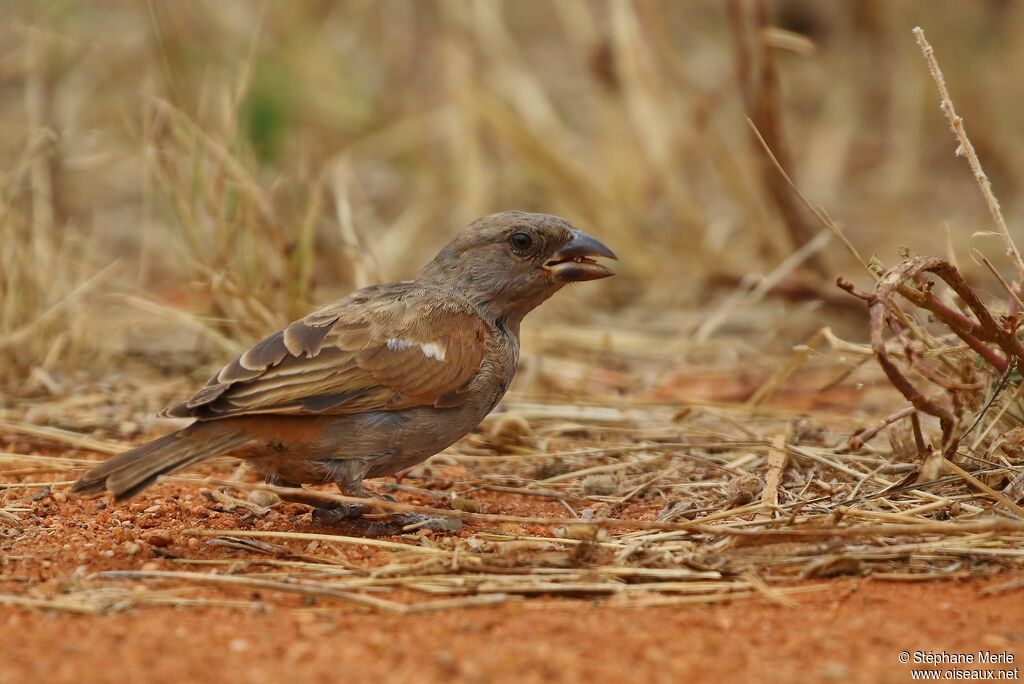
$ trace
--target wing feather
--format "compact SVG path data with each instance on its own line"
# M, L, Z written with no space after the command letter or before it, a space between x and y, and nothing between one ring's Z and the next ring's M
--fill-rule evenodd
M367 288L321 309L264 338L226 366L190 399L167 408L161 415L207 419L246 414L342 414L376 410L390 410L420 406L458 406L466 400L465 389L480 369L491 330L470 306L441 296L427 296L412 291L410 282Z

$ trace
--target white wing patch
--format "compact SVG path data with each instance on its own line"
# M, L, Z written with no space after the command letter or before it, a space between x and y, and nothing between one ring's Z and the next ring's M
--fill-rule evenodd
M396 338L391 338L386 341L386 345L388 349L399 351L414 347L418 347L425 356L436 360L442 362L446 361L446 347L436 343L419 343L408 340Z
M434 343L424 343L419 345L421 350L426 357L436 359L437 361L444 362L446 357L446 348Z
M415 345L415 343L403 339L391 338L386 341L386 345L388 349L399 351L407 349Z

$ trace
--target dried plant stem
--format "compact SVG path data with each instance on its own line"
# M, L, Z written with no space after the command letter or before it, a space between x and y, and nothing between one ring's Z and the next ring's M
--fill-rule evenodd
M765 484L762 494L761 504L773 508L779 505L779 489L788 457L788 452L785 447L788 436L785 432L775 436L772 440L772 447L768 455L768 467Z
M999 204L973 145L966 133L962 117L957 114L940 68L934 54L934 49L927 41L923 29L916 26L913 30L917 43L927 62L929 70L938 87L941 98L941 107L959 144L955 154L965 156L984 197L993 220L1006 243L1007 253L1012 259L1018 275L1018 282L1024 283L1024 261L1010 234Z
M279 581L250 577L187 572L163 571L106 571L99 574L102 579L174 580L207 583L229 584L298 594L303 595L337 599L388 612L404 612L403 606L393 602L349 591L343 591L324 583L304 581Z
M973 250L978 258L981 260L1007 293L1013 305L1010 312L1020 312L1024 311L1024 303L1016 289L1012 287L995 267L988 258L981 254L977 250Z
M895 327L905 324L893 299L897 292L916 305L931 312L994 368L1005 376L1009 368L1024 361L1024 348L1013 327L997 320L955 267L948 261L933 257L916 257L905 260L885 273L871 293L858 292L851 283L841 278L837 279L838 286L869 304L872 348L878 362L894 386L920 411L939 418L943 435L943 452L948 459L955 452L963 435L955 435L959 421L959 398L957 394L963 387L945 386L951 398L952 409L918 390L892 359L885 345L886 324ZM971 318L945 305L931 291L931 286L923 281L926 273L938 276L961 298L976 319ZM924 374L934 382L934 377ZM990 345L998 347L1002 354Z
M786 167L792 166L792 156L785 136L781 111L779 78L774 58L774 53L768 37L768 10L763 0L755 0L752 7L738 0L731 0L727 6L736 48L737 78L748 113L753 120L757 139L764 137ZM811 242L815 236L814 229L787 188L785 181L774 172L769 161L759 156L762 183L784 224L795 247L801 247ZM806 255L806 264L820 276L827 276L828 268L821 253L814 251Z
M754 121L748 117L747 121L758 141L768 156L774 167L804 206L842 243L847 250L870 275L875 276L874 272L863 257L841 229L822 207L816 207L805 197L790 177L786 169L776 156L769 144L761 134Z
M98 608L70 601L41 599L24 596L9 594L0 594L0 605L11 605L23 607L30 607L53 611L58 611L85 614L96 614L101 612Z
M751 396L745 404L752 408L760 406L776 392L801 365L814 353L815 349L825 338L827 328L821 328L802 344L796 347L796 352L769 377Z
M183 530L183 534L194 536L218 536L233 535L245 537L286 539L316 541L327 541L335 543L345 543L366 546L370 546L397 551L408 551L425 554L448 556L449 552L437 548L400 543L382 539L311 533L259 530L225 530L196 528ZM288 489L282 488L265 487L271 491ZM359 501L368 501L360 498Z
M827 527L810 525L785 529L747 529L736 526L712 525L704 523L679 523L618 519L605 519L577 520L566 518L532 517L475 513L339 495L308 489L307 493L321 499L326 506L332 503L363 504L391 511L433 514L486 523L505 522L544 526L569 524L575 527L590 527L677 531L698 534L741 536L856 536L917 534L921 531L950 534L990 531L1024 533L1024 522L1005 520L986 520L969 523L934 522L928 525ZM429 553L448 553L440 550L380 540L299 533L241 530L209 530L193 529L184 531L189 534L208 536L224 535L253 536L349 541L353 543L375 543L382 546L386 544L403 550L422 551ZM258 489L287 494L289 488L258 484L211 479L205 480L211 484L251 489ZM741 507L703 518L706 521L756 512L763 507L759 504ZM790 446L786 449L804 456L808 452Z
M1007 498L1001 493L996 491L966 471L958 465L946 459L943 463L944 466L962 478L974 487L986 493L998 503L1004 506L1019 516L1024 517L1024 508Z
M916 413L917 409L913 406L909 406L893 413L880 420L875 423L860 429L851 436L848 441L848 447L852 450L858 450L867 442L876 436L884 429L890 425L904 418L912 416Z
M123 450L122 446L87 437L74 432L63 429L14 421L10 421L0 418L0 428L9 433L19 434L52 441L78 448L86 449L105 454L115 454Z

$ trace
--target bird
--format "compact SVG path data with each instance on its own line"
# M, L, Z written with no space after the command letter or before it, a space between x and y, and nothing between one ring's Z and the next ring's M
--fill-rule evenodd
M363 481L401 472L440 452L473 430L496 406L513 380L520 356L520 325L525 316L567 284L610 277L615 273L598 259L618 259L608 246L558 216L509 210L481 217L462 229L412 280L368 286L320 308L257 342L222 368L196 394L161 411L161 417L194 419L188 426L114 456L82 474L71 490L81 495L109 492L117 502L131 498L165 476L223 454L237 455L264 476L266 483L295 490L295 497L283 499L303 502L302 485L334 484L346 497L382 497L364 487ZM361 517L368 507L338 504L332 507L315 506L314 520L329 524Z

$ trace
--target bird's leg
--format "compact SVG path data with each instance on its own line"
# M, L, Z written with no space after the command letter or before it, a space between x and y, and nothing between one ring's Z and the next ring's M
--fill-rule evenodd
M313 512L313 521L319 524L341 526L352 533L370 537L395 535L422 527L437 531L451 532L461 527L461 521L444 517L405 513L389 513L379 519L371 519L366 515L372 512L372 507L361 504L339 504L328 508L318 507ZM362 498L376 498L390 502L397 502L393 497L366 489L362 484L362 480L336 480L336 484L344 495Z
M365 472L364 468L358 467L351 461L332 461L332 471L335 483L343 495L359 498L369 498L375 495L362 486L362 476ZM364 504L356 504L336 503L324 506L322 501L316 504L312 513L313 522L324 525L335 525L362 518L364 514L370 512L371 508Z
M388 514L387 521L382 521L375 524L389 526L393 531L384 534L398 534L404 531L410 531L414 529L425 528L437 531L452 532L461 527L461 520L446 517L414 513L393 512ZM398 500L387 494L374 492L363 488L361 481L358 486L364 492L363 496L378 498L395 504Z
M323 524L330 524L339 520L358 518L369 511L369 507L359 504L347 504L328 501L324 501L324 496L318 492L304 489L302 484L289 480L273 474L267 474L265 478L265 483L272 486L292 490L284 492L278 490L278 495L282 501L301 504L313 508L313 521ZM345 488L341 491L349 496L364 498L370 494L366 490L349 488Z
M360 519L366 514L371 512L371 508L364 504L332 503L325 505L323 501L318 501L315 505L311 515L314 523L325 525L332 525ZM349 494L344 495L364 498L364 494Z
M269 473L264 477L265 484L278 487L301 488L301 484L287 479L275 474Z
M304 490L301 484L285 479L273 474L267 474L265 477L265 484L276 487L290 489L295 491L283 492L277 492L280 499L285 502L302 504L314 507L314 508L323 504L322 499L316 497L316 493Z

